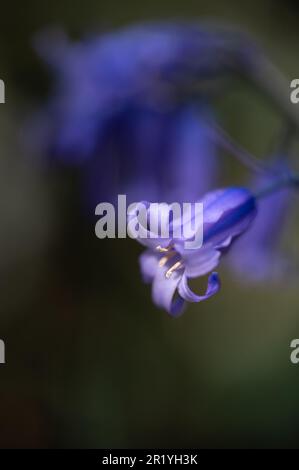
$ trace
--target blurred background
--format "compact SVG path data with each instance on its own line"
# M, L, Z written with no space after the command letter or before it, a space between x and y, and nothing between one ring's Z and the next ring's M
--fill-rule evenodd
M113 31L120 27L146 21L162 19L214 19L231 23L253 34L290 80L298 76L299 67L298 4L294 1L255 0L242 4L237 1L153 0L149 2L57 1L40 2L30 0L17 6L11 2L2 7L0 22L0 77L6 82L6 104L0 106L0 189L1 193L0 334L6 345L6 364L0 366L0 447L62 448L207 447L297 447L299 368L290 362L290 341L299 336L299 303L297 281L285 279L278 284L252 284L239 281L225 268L221 269L223 288L219 295L204 303L190 305L182 318L173 319L152 304L149 287L142 283L137 262L142 249L132 240L98 240L94 233L95 219L82 211L77 175L67 168L47 168L42 157L30 152L24 144L25 122L48 99L52 78L32 47L32 38L38 32L52 25L64 28L72 38L79 38L91 32ZM238 90L219 102L218 112L225 126L239 142L260 158L269 151L269 142L280 126L280 120L273 109L246 89ZM233 183L244 181L243 169L232 159L226 158L225 181ZM288 240L294 254L299 256L297 246L298 224L295 219Z

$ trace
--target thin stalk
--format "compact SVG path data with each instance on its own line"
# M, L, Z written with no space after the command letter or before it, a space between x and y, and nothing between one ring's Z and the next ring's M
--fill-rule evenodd
M255 193L255 195L256 199L260 199L272 194L287 187L294 188L298 187L299 185L299 175L295 175L285 174L285 175L275 182Z
M217 125L213 124L212 126L213 132L214 130L213 136L220 146L234 156L243 164L249 169L255 172L260 173L265 173L278 174L278 171L269 163L260 160L253 155L239 144L227 133Z

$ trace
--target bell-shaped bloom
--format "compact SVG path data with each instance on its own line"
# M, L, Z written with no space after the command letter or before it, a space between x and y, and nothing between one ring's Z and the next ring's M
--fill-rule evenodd
M83 168L85 187L85 193L89 202L95 205L100 201L109 200L118 194L126 194L128 202L147 200L187 202L196 200L213 187L218 178L219 162L217 155L217 148L214 137L205 121L205 117L210 113L204 108L196 110L191 104L171 110L165 113L158 110L141 109L128 112L121 116L116 129L112 131L105 136L106 141L98 155L86 162Z
M239 33L228 31L221 31L193 24L166 23L138 26L71 44L63 34L41 34L36 38L35 45L40 55L49 63L54 73L54 89L45 118L48 118L49 148L62 159L74 162L88 159L96 152L101 139L113 125L115 119L133 107L141 110L148 105L150 109L166 110L172 107L174 102L182 99L182 90L210 79L218 79L233 72L243 72L252 67L257 49L249 40Z
M238 32L223 31L190 23L177 24L168 23L137 26L72 44L63 34L38 36L35 42L37 50L53 69L54 89L47 108L38 116L40 140L47 154L66 164L80 165L85 183L85 192L89 203L93 206L101 200L110 200L117 194L126 193L129 201L145 199L153 200L178 201L195 200L216 184L215 143L205 122L211 112L205 87L201 91L198 85L214 82L233 73L244 73L253 65L256 49L247 38ZM192 97L196 85L196 104Z
M183 224L187 222L178 218L170 221L169 237L159 237L157 231L153 234L152 225L159 227L160 214L155 211L152 215L151 211L153 206L147 203L147 214L142 226L143 230L137 240L148 248L140 257L140 264L142 276L146 283L152 283L152 295L153 301L158 307L163 308L171 315L176 316L181 313L185 302L199 302L207 299L217 293L220 288L220 282L218 274L214 270L218 265L222 256L230 247L235 239L245 232L249 227L256 214L256 207L255 198L247 189L238 187L216 190L206 194L201 201L203 206L202 229L202 245L198 248L191 248L185 244L190 239L190 235L186 237ZM209 274L208 283L205 293L201 295L194 293L188 285L188 280L206 275ZM129 223L136 222L137 206L129 216ZM181 223L180 237L176 230ZM153 224L148 226L148 220ZM164 204L161 210L165 210Z
M278 190L258 200L258 213L254 222L246 234L239 240L236 243L228 258L229 264L233 271L243 279L249 281L276 280L282 277L287 271L291 267L291 263L286 254L283 254L281 244L283 236L287 227L287 223L293 203L293 188L283 187ZM252 185L257 193L264 188L275 186L276 181L280 181L284 174L289 175L289 169L283 158L276 159L273 165L274 172L260 176L254 180Z

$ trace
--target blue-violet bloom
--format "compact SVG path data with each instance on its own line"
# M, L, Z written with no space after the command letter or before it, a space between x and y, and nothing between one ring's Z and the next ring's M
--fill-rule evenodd
M218 80L239 73L246 75L254 67L257 49L250 39L239 32L190 23L160 23L137 26L72 43L63 34L41 35L36 38L36 48L53 70L54 83L53 92L45 111L38 115L40 140L46 153L67 164L80 166L87 203L93 207L100 201L111 200L118 194L126 193L130 202L139 200L194 201L216 185L215 143L206 124L206 118L212 114L209 97L205 85L202 89L197 85L217 82L213 90L218 90Z
M221 257L230 247L235 239L247 230L256 214L256 202L254 197L246 188L233 187L224 189L219 189L206 194L202 199L203 207L203 243L200 249L185 249L185 238L153 238L148 232L148 237L138 239L139 242L149 248L140 256L140 264L142 276L146 283L152 283L152 295L153 301L158 307L163 308L172 316L177 316L182 312L185 302L200 302L216 294L220 288L220 280L217 272L212 271L218 266ZM203 295L198 295L193 292L188 285L188 280L209 274L208 283L206 291Z

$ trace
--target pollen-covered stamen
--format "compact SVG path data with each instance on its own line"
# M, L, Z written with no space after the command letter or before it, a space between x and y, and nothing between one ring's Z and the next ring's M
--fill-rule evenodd
M172 258L176 255L176 253L173 249L173 251L168 252L166 255L161 258L159 262L159 266L162 267Z
M173 273L174 272L179 269L183 267L183 262L181 261L176 262L166 273L165 276L168 280L172 275Z

